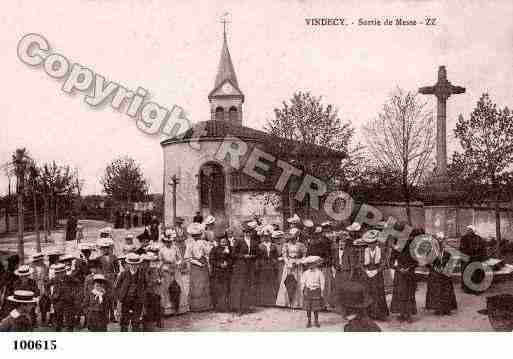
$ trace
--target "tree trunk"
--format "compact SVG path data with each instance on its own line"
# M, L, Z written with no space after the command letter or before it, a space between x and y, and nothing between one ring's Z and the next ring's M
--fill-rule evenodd
M48 237L49 233L48 224L48 197L45 193L44 198L44 202L43 209L44 207L43 220L43 225L44 239L45 243L48 243Z
M8 198L6 206L6 233L9 233L10 229L10 218L11 200L11 179L9 176L8 193Z
M34 218L34 224L36 235L36 250L39 254L41 251L41 243L39 227L39 214L37 206L37 198L35 190L33 190L33 202L34 210L33 208Z
M18 183L17 204L18 226L18 253L20 260L20 264L24 263L24 224L23 201L23 186ZM20 181L20 177L18 177L18 181Z

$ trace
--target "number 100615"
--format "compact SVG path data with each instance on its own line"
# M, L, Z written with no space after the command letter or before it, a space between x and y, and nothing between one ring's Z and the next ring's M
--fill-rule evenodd
M14 340L14 345L13 349L16 351L21 350L38 351L42 351L53 350L57 349L57 345L56 340Z

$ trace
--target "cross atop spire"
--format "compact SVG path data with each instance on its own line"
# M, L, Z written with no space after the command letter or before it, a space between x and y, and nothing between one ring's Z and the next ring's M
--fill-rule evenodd
M226 25L232 21L229 21L228 18L229 14L230 13L226 12L221 16L221 21L219 22L223 23L223 37L226 38Z
M215 82L214 88L216 88L220 85L226 80L230 80L234 86L238 88L238 84L234 68L228 47L226 33L226 24L231 22L228 19L228 13L224 13L222 17L221 23L223 24L223 45L219 64Z

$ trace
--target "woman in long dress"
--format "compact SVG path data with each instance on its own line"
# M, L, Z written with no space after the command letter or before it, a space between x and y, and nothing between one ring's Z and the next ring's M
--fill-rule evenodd
M162 239L163 245L159 252L159 258L161 263L162 283L160 287L160 292L163 310L165 316L182 313L189 311L188 296L188 282L184 281L185 274L182 272L185 264L183 255L176 243L177 235L173 230L167 229L165 235ZM176 297L172 294L177 291L177 287L180 295Z
M426 309L435 311L435 315L450 315L452 310L457 310L457 303L453 285L450 273L445 271L447 265L452 256L444 250L444 241L442 237L439 242L438 255L430 266L430 272L427 280Z
M219 245L213 248L210 253L210 262L212 270L213 290L213 293L216 297L214 303L215 310L222 312L229 311L230 284L231 278L233 261L232 254L232 250L226 235L219 238Z
M203 311L211 309L210 283L209 274L209 246L206 240L202 239L203 233L203 225L196 223L191 223L187 229L189 234L194 241L186 248L185 259L189 261L190 267L190 282L189 303L191 311Z
M274 306L276 303L279 282L278 281L277 274L279 269L278 264L278 249L276 245L272 243L271 236L273 231L273 227L267 227L262 230L258 253L256 266L257 278L257 304L261 306Z
M284 263L284 267L279 289L276 304L277 306L295 308L303 308L303 297L300 285L303 271L302 259L306 256L306 248L304 244L298 241L299 233L300 231L296 228L292 228L289 232L290 237L288 242L284 244L282 252ZM295 284L295 290L290 290L294 288Z
M399 241L394 245L390 260L392 264L396 263L394 278L394 284L390 312L399 314L399 321L413 322L411 316L417 314L417 310L415 294L417 288L415 274L415 270L417 263L410 253L410 245L416 235L423 234L423 231L413 230L410 235L406 245L402 246Z
M370 230L363 235L362 240L368 245L364 251L364 269L366 276L366 282L369 293L373 300L373 302L368 309L368 315L375 320L386 320L389 314L389 310L387 304L385 295L383 271L383 262L382 251L377 242L379 234L379 231L375 230Z

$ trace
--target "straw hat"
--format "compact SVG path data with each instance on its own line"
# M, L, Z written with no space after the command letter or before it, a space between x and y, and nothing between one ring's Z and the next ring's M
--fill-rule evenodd
M321 223L321 227L327 227L332 226L332 222L330 221L326 221Z
M294 214L293 216L287 219L288 224L289 223L293 223L297 224L300 223L301 219L300 218L297 214Z
M143 261L157 261L158 259L158 258L155 254L151 252L148 252L141 256Z
M62 263L58 263L51 266L50 269L54 269L53 270L55 274L63 272L66 272L66 266Z
M322 258L318 256L308 256L302 260L302 263L307 266L309 267L315 265L320 265L322 262Z
M104 275L102 274L95 274L93 277L93 281L98 282L105 282L107 281Z
M242 224L242 231L245 232L250 232L254 230L258 227L258 223L255 221L247 221Z
M33 272L33 268L28 265L23 265L19 267L15 270L14 274L18 276L23 277L31 275Z
M310 219L305 219L303 222L304 227L309 228L313 227L314 226L314 222Z
M17 290L15 291L14 291L13 295L7 297L7 301L8 300L15 303L36 303L38 300L37 296L36 298L34 292L26 290Z
M140 264L142 261L142 259L138 254L134 253L128 253L125 258L125 262L128 264Z
M202 224L193 222L187 227L187 231L189 235L194 236L200 236L203 232L204 228Z
M378 240L380 232L377 230L370 230L366 232L365 232L362 237L361 240L365 243L369 244L374 243Z
M354 231L352 232L359 231L361 228L361 224L357 222L354 222L354 223L347 227L346 230L349 231Z
M275 231L273 231L271 235L271 237L275 239L278 238L282 238L284 236L284 232L279 230Z
M62 256L59 260L59 262L64 263L62 262L67 262L72 261L77 258L71 254L66 254Z
M323 230L321 226L316 226L315 231L314 229L314 233L322 233L322 229Z
M204 220L205 225L213 224L214 223L216 219L212 215L208 215L205 220L205 222Z

